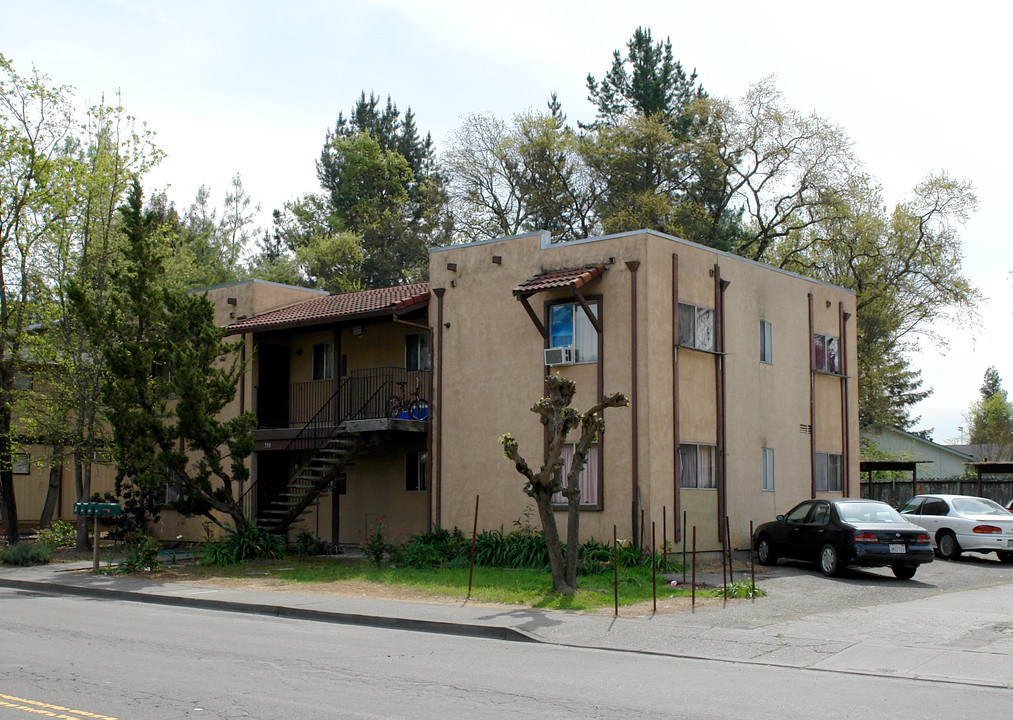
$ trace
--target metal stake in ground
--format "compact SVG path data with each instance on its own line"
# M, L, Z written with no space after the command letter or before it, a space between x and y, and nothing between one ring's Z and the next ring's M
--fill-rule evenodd
M652 542L651 551L652 579L653 612L656 613L657 609L657 601L656 570L657 566L655 548L655 521L652 521L652 533L651 538Z
M469 572L469 582L467 599L470 599L472 587L472 581L474 564L477 529L477 522L479 503L479 495L476 495L476 500L473 529L473 535L471 547L471 552Z
M729 585L734 585L733 574L733 560L732 547L730 535L730 525L728 516L726 514L725 519L725 529L728 551Z
M618 617L618 555L617 532L617 528L614 524L613 531L613 548L614 554L613 558L614 572L614 617Z
M696 574L696 527L694 524L692 534L692 579L691 590L692 594L691 607L691 612L695 612L696 582L695 584Z
M682 556L683 576L682 578L684 585L686 581L686 567L687 563L686 544L686 534L685 530L686 528L687 514L685 510L683 511L682 534Z
M751 580L751 589L750 594L751 602L755 602L756 589L755 578L755 557L753 551L752 539L754 530L752 519L750 522L750 558Z
M724 530L719 519L718 531L721 545L722 567L723 597L723 607L726 607L727 601L727 567L726 540Z

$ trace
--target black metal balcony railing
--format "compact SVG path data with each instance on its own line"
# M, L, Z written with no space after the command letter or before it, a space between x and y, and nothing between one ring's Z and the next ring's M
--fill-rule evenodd
M288 398L286 418L274 413L270 418L260 417L260 427L278 427L301 428L311 425L319 427L334 427L348 420L385 418L390 397L403 393L407 396L417 389L421 398L429 400L430 371L415 371L394 367L383 367L353 371L342 380L325 380L279 385L259 385L258 390L258 404L264 406L266 398Z

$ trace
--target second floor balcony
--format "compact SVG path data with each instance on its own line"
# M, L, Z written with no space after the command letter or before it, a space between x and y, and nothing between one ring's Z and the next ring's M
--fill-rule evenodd
M431 373L427 370L409 370L397 367L382 367L355 370L340 378L293 383L261 383L255 388L259 438L271 436L278 438L295 437L297 433L316 435L328 433L341 426L362 421L410 420L415 423L427 423Z

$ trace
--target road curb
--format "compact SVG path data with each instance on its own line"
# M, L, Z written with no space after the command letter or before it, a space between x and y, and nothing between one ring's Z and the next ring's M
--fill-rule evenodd
M452 635L517 642L541 643L538 638L516 628L405 618L398 618L316 610L277 605L134 592L74 585L27 581L0 578L0 587L5 587L42 593L81 596L168 606L259 615L264 616L370 627Z

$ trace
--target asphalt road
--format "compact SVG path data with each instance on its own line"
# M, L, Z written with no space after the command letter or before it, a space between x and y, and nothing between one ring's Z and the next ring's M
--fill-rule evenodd
M829 714L836 718L990 717L1013 702L1013 690L726 661L686 659L607 650L506 642L172 608L116 601L42 595L0 588L0 720L44 717L128 720L172 718L504 718L691 718L770 717L807 718ZM863 575L832 582L848 592L866 593L886 582ZM778 573L796 573L793 568L778 568Z

